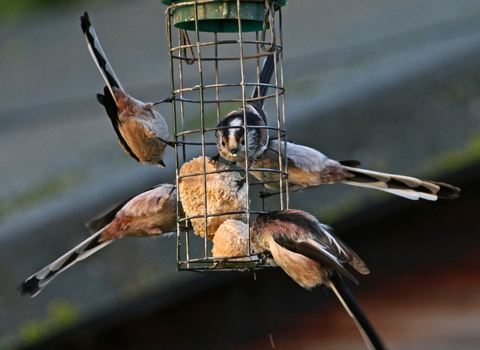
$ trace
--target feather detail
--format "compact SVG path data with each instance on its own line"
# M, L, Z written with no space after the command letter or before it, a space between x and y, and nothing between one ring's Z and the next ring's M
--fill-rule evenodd
M28 294L32 297L36 296L45 286L61 273L78 262L86 258L112 242L113 241L102 241L101 237L103 230L96 233L86 240L81 243L46 267L30 277L21 285L20 290L22 295Z
M81 15L81 26L87 42L89 50L99 70L107 84L112 96L115 96L113 89L114 87L123 90L123 89L110 64L101 46L97 36L93 27L91 24L88 13L86 11L82 17Z
M354 176L342 180L341 182L350 185L377 189L410 199L417 200L421 198L435 202L438 198L449 199L458 198L460 189L450 185L438 182L426 181L407 176L390 174L344 166L342 167Z
M22 294L27 294L33 297L39 293L43 288L62 272L106 246L116 239L126 236L147 236L158 235L173 230L176 225L176 199L175 186L168 184L163 184L119 204L86 225L93 230L99 230L90 237L49 265L30 277L21 285L20 290Z
M259 84L263 84L254 88L251 98L256 99L260 97L266 97L268 89L268 85L275 71L275 57L278 62L279 56L279 52L274 56L272 52L264 61L261 72L259 76ZM261 110L264 107L265 99L258 100ZM263 119L265 124L268 124L265 116L263 113Z
M280 190L279 172L257 171L253 169L267 169L280 170L280 157L285 164L285 154L288 165L288 174L289 188L291 192L327 184L342 183L354 186L382 190L412 200L424 199L434 201L439 198L446 199L459 198L460 189L448 184L432 181L426 181L407 176L384 173L357 168L361 163L354 160L342 161L338 162L329 158L316 150L305 146L283 141L279 142L278 139L272 139L261 157L255 161L250 172L254 176L261 181L266 181L265 187L272 189ZM285 180L282 188L287 188Z
M162 159L163 154L168 143L168 127L164 119L160 114L153 110L153 104L149 103L144 103L126 94L105 55L91 23L87 11L81 18L81 26L86 39L88 48L97 67L101 73L107 85L104 89L104 95L97 95L97 100L104 106L111 121L119 142L126 153L139 162L155 164L164 167L165 165Z
M377 333L361 308L345 285L340 275L334 271L330 275L328 280L326 283L334 292L348 313L353 319L363 338L369 349L382 350L387 348Z
M365 264L354 251L333 234L333 230L328 226L319 223L315 217L308 213L298 210L288 209L290 210L275 211L258 215L252 227L252 246L255 252L270 251L275 263L281 267L298 283L308 289L323 283L330 269L334 269L357 283L356 279L342 266L347 262L362 274L368 274L369 270Z

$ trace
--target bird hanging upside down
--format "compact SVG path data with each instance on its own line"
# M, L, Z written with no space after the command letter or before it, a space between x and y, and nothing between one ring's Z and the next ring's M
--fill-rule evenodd
M128 95L122 87L104 53L91 23L87 11L81 18L81 26L86 38L89 50L106 83L104 90L104 95L98 94L97 99L104 106L111 121L119 142L127 154L139 162L154 164L164 167L165 165L162 158L167 145L174 147L175 142L168 142L169 132L165 119L153 109L153 104L142 102Z

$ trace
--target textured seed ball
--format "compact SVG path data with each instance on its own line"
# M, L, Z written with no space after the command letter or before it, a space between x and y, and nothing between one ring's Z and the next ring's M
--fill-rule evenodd
M227 220L219 227L213 239L213 246L212 253L213 257L230 257L248 254L248 226L243 222L236 220Z
M239 190L237 181L243 179L238 172L226 171L228 172L215 173L206 175L207 214L214 214L230 212L245 211L247 206L247 200L246 185ZM231 169L229 167L219 162L211 162L208 158L198 157L187 163L183 164L180 170L180 176L191 174L200 174L198 175L185 177L180 179L179 186L181 201L186 215L191 216L204 215L205 201L204 162L206 172ZM246 214L230 214L224 215L209 217L207 221L208 238L213 239L215 233L220 225L227 220L232 219L246 221ZM205 238L205 222L204 218L191 219L195 234Z

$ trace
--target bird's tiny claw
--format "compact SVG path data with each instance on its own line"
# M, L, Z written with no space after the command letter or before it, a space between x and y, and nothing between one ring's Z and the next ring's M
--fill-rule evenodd
M219 161L220 157L220 154L218 154L214 156L209 158L209 160L211 163L215 163Z
M244 177L240 180L236 180L238 186L238 190L241 190L244 185L246 181L246 176Z
M183 232L190 232L188 231L193 230L193 225L192 227L191 223L189 223L188 226L180 227L179 230Z
M175 94L173 94L173 95L162 100L158 101L154 103L152 103L152 106L155 105L163 103L171 102L175 100Z
M168 141L158 137L155 138L157 139L169 146L173 148L177 145L181 144L180 142L170 141Z

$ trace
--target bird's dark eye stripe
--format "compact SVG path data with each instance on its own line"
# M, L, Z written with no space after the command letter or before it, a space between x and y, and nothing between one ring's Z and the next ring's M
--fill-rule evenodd
M244 134L244 129L242 128L237 128L239 129L235 129L234 134L237 139L240 139Z

